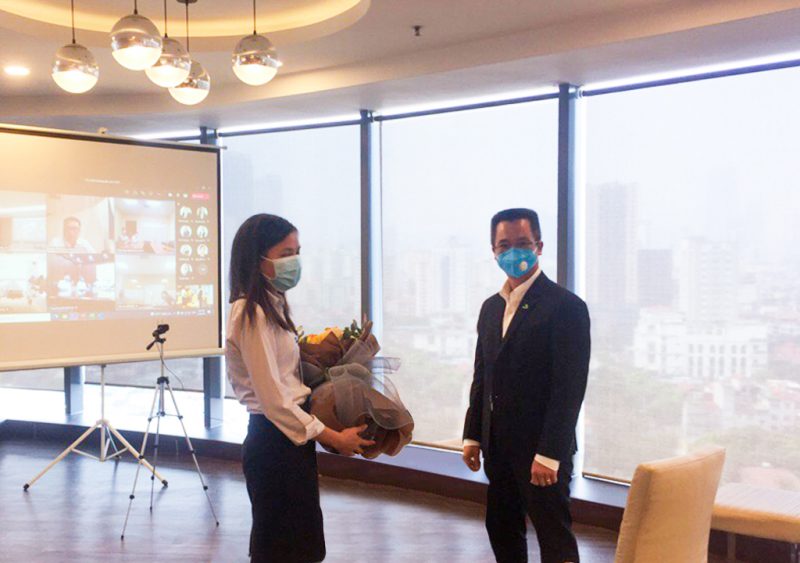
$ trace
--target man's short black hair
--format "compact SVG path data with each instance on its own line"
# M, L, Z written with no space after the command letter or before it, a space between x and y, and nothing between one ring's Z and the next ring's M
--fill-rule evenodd
M63 220L63 224L65 228L67 224L67 223L71 221L77 222L79 226L82 226L81 220L74 216L68 216Z
M541 240L541 233L538 215L534 210L523 208L511 208L499 212L494 215L491 220L491 242L494 246L497 226L500 222L507 221L513 221L521 219L527 219L530 225L532 233L536 241Z

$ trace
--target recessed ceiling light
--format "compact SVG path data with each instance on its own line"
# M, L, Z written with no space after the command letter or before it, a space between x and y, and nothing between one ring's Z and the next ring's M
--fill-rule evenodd
M30 73L30 68L18 65L10 65L4 67L4 72L8 75L18 77L28 76Z

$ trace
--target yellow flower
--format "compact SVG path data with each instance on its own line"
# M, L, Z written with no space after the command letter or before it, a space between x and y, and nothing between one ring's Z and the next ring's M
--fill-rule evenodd
M328 333L333 333L338 339L342 338L344 334L343 330L339 327L327 327L324 332L327 336Z
M326 339L329 334L334 334L337 338L341 340L343 336L343 330L338 327L328 327L322 332L318 334L313 334L305 336L305 341L311 344L320 344Z
M305 336L305 341L311 344L320 344L322 341L322 334L313 334Z

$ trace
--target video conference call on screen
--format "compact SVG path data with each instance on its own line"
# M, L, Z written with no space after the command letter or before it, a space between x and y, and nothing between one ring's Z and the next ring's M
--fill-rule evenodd
M205 315L213 314L216 259L212 251L214 195L204 187L193 193L126 191L125 197L115 197L4 191L0 193L0 296L0 322L33 322Z

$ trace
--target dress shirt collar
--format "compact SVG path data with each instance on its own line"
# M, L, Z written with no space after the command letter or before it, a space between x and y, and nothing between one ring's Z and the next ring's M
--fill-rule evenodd
M540 275L542 271L541 267L539 266L534 274L526 281L512 290L507 279L499 293L502 298L515 309L516 307L533 284Z
M268 288L265 288L265 292L269 300L274 304L278 305L282 305L286 300L285 294L281 293L276 290ZM246 294L240 294L237 299L247 299Z

